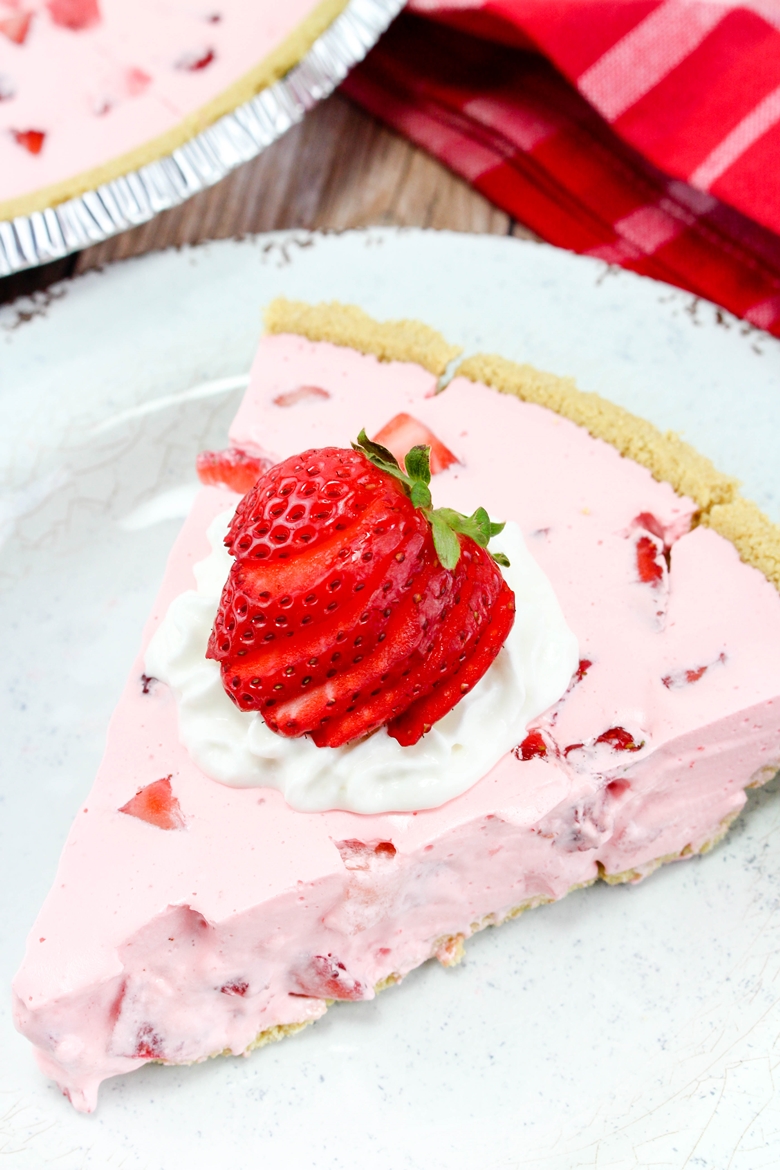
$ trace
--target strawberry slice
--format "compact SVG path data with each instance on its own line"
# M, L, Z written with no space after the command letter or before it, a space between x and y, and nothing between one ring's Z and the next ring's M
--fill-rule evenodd
M404 710L445 681L455 677L472 654L489 621L502 581L488 553L461 536L461 554L450 592L451 601L426 628L426 636L404 665L399 686L387 688L383 698L361 700L361 713L367 714L377 704L382 716L377 725L401 715Z
M179 830L185 828L185 822L178 799L172 794L171 777L168 776L147 785L139 790L133 798L120 808L119 812L133 816L163 830Z
M82 31L100 22L101 16L97 0L48 0L47 7L52 20L56 25L75 31Z
M240 690L246 683L266 700L286 701L296 696L304 686L311 691L356 665L382 641L389 616L398 606L410 581L414 580L423 558L418 555L399 565L392 557L375 560L372 575L356 583L365 588L345 592L344 566L338 563L320 580L304 582L307 590L266 599L261 596L259 607L251 603L251 588L236 575L243 591L236 595L227 625L235 621L235 627L224 634L223 651L232 644L239 648L234 662L235 674L229 681L238 705L244 708L246 701Z
M444 714L489 667L513 621L506 597L512 598L493 557L484 550L499 529L480 508L470 517L431 505L429 451L419 445L406 453L405 472L389 450L367 439L363 431L352 451L330 447L293 456L264 473L239 503L224 543L235 559L223 591L206 655L219 662L224 688L239 709L259 712L272 730L287 737L309 734L318 746L340 746L394 720L432 691L443 697L434 706ZM458 676L457 689L442 685Z
M453 709L459 700L475 686L493 662L510 631L514 621L515 601L513 592L502 579L500 592L494 606L490 623L477 642L473 651L454 676L442 681L437 688L410 706L407 711L388 725L388 731L403 747L414 744L440 719Z
M456 586L454 576L430 560L410 591L386 629L387 638L375 654L340 680L345 689L331 695L326 707L326 716L320 720L321 729L312 730L312 738L318 746L336 747L375 730L425 692L426 683L421 671L426 649L436 636L438 625L449 609L448 599Z
M403 464L405 454L415 446L430 447L430 470L433 475L445 470L454 463L458 462L457 458L435 434L424 424L406 412L402 412L393 417L389 422L384 425L374 438L374 442L387 448L395 457L399 464Z
M33 16L33 12L23 11L18 11L0 20L0 33L4 34L13 44L22 45L27 37Z
M196 469L198 477L204 485L225 486L243 495L252 488L260 476L271 467L271 461L260 456L254 456L239 448L229 448L222 451L203 451L196 458Z

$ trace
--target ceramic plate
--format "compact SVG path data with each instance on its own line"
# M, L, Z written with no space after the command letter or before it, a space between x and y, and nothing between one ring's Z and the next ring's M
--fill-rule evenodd
M568 375L692 441L778 520L776 439L780 431L780 342L679 291L548 247L504 238L371 229L337 236L276 235L151 255L108 268L0 310L0 530L5 541L0 571L3 774L0 789L0 985L0 1165L26 1170L40 1167L145 1170L234 1166L342 1170L372 1167L502 1170L642 1167L753 1170L778 1165L780 1109L775 1087L780 1021L780 814L775 781L756 795L723 844L705 858L668 866L637 887L594 886L469 941L465 963L450 971L430 962L372 1002L338 1005L306 1033L254 1054L180 1069L152 1065L104 1084L97 1114L81 1117L37 1070L29 1045L11 1026L8 989L73 816L89 788L101 755L107 721L129 668L174 535L195 489L194 458L199 448L223 446L260 330L260 307L276 295L357 302L377 317L419 316L471 351L487 348Z

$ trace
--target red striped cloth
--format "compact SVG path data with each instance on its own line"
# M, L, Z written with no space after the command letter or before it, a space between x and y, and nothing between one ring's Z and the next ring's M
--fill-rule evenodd
M404 13L343 87L360 104L442 160L495 203L552 243L664 280L712 300L780 337L780 0L550 0L451 0L446 8L436 0L413 0L414 8L437 22Z

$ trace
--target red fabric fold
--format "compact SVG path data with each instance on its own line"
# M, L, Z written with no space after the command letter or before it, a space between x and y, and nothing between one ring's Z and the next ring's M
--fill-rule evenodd
M680 179L680 167L656 165L661 160L684 157L686 118L676 134L672 118L649 115L643 124L642 152L630 144L624 126L639 102L610 122L543 56L517 47L528 37L552 56L549 13L560 15L557 60L615 110L648 81L624 79L612 94L599 71L618 24L624 41L649 13L658 21L680 6L678 0L613 3L592 2L545 4L508 0L474 10L467 1L446 14L446 25L403 13L368 57L349 77L342 88L357 102L447 164L493 202L550 242L663 280L715 301L756 325L780 335L780 237L714 195ZM522 9L537 19L543 10L549 19L514 23L506 14ZM608 12L613 22L593 28L585 18ZM701 157L689 148L684 167L702 170ZM780 223L780 205L761 192L757 204L773 208ZM659 73L658 62L640 59L636 69ZM780 157L766 171L773 180L780 168ZM724 24L706 12L716 32Z

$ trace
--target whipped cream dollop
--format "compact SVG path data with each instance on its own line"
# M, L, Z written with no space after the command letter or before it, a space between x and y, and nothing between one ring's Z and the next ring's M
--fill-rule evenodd
M223 543L232 512L216 517L208 532L213 553L193 567L198 588L175 597L146 651L146 672L169 685L177 700L180 738L195 763L208 777L234 787L268 786L279 789L293 809L310 812L337 809L366 814L415 811L439 806L470 788L523 739L528 723L562 697L578 664L578 642L567 625L550 581L527 550L519 527L511 522L491 543L491 550L505 553L511 565L501 571L516 595L516 622L495 661L477 685L415 745L403 747L382 728L364 740L336 748L319 748L307 737L288 739L271 731L258 713L239 711L223 689L218 662L205 657L209 636L232 560Z

